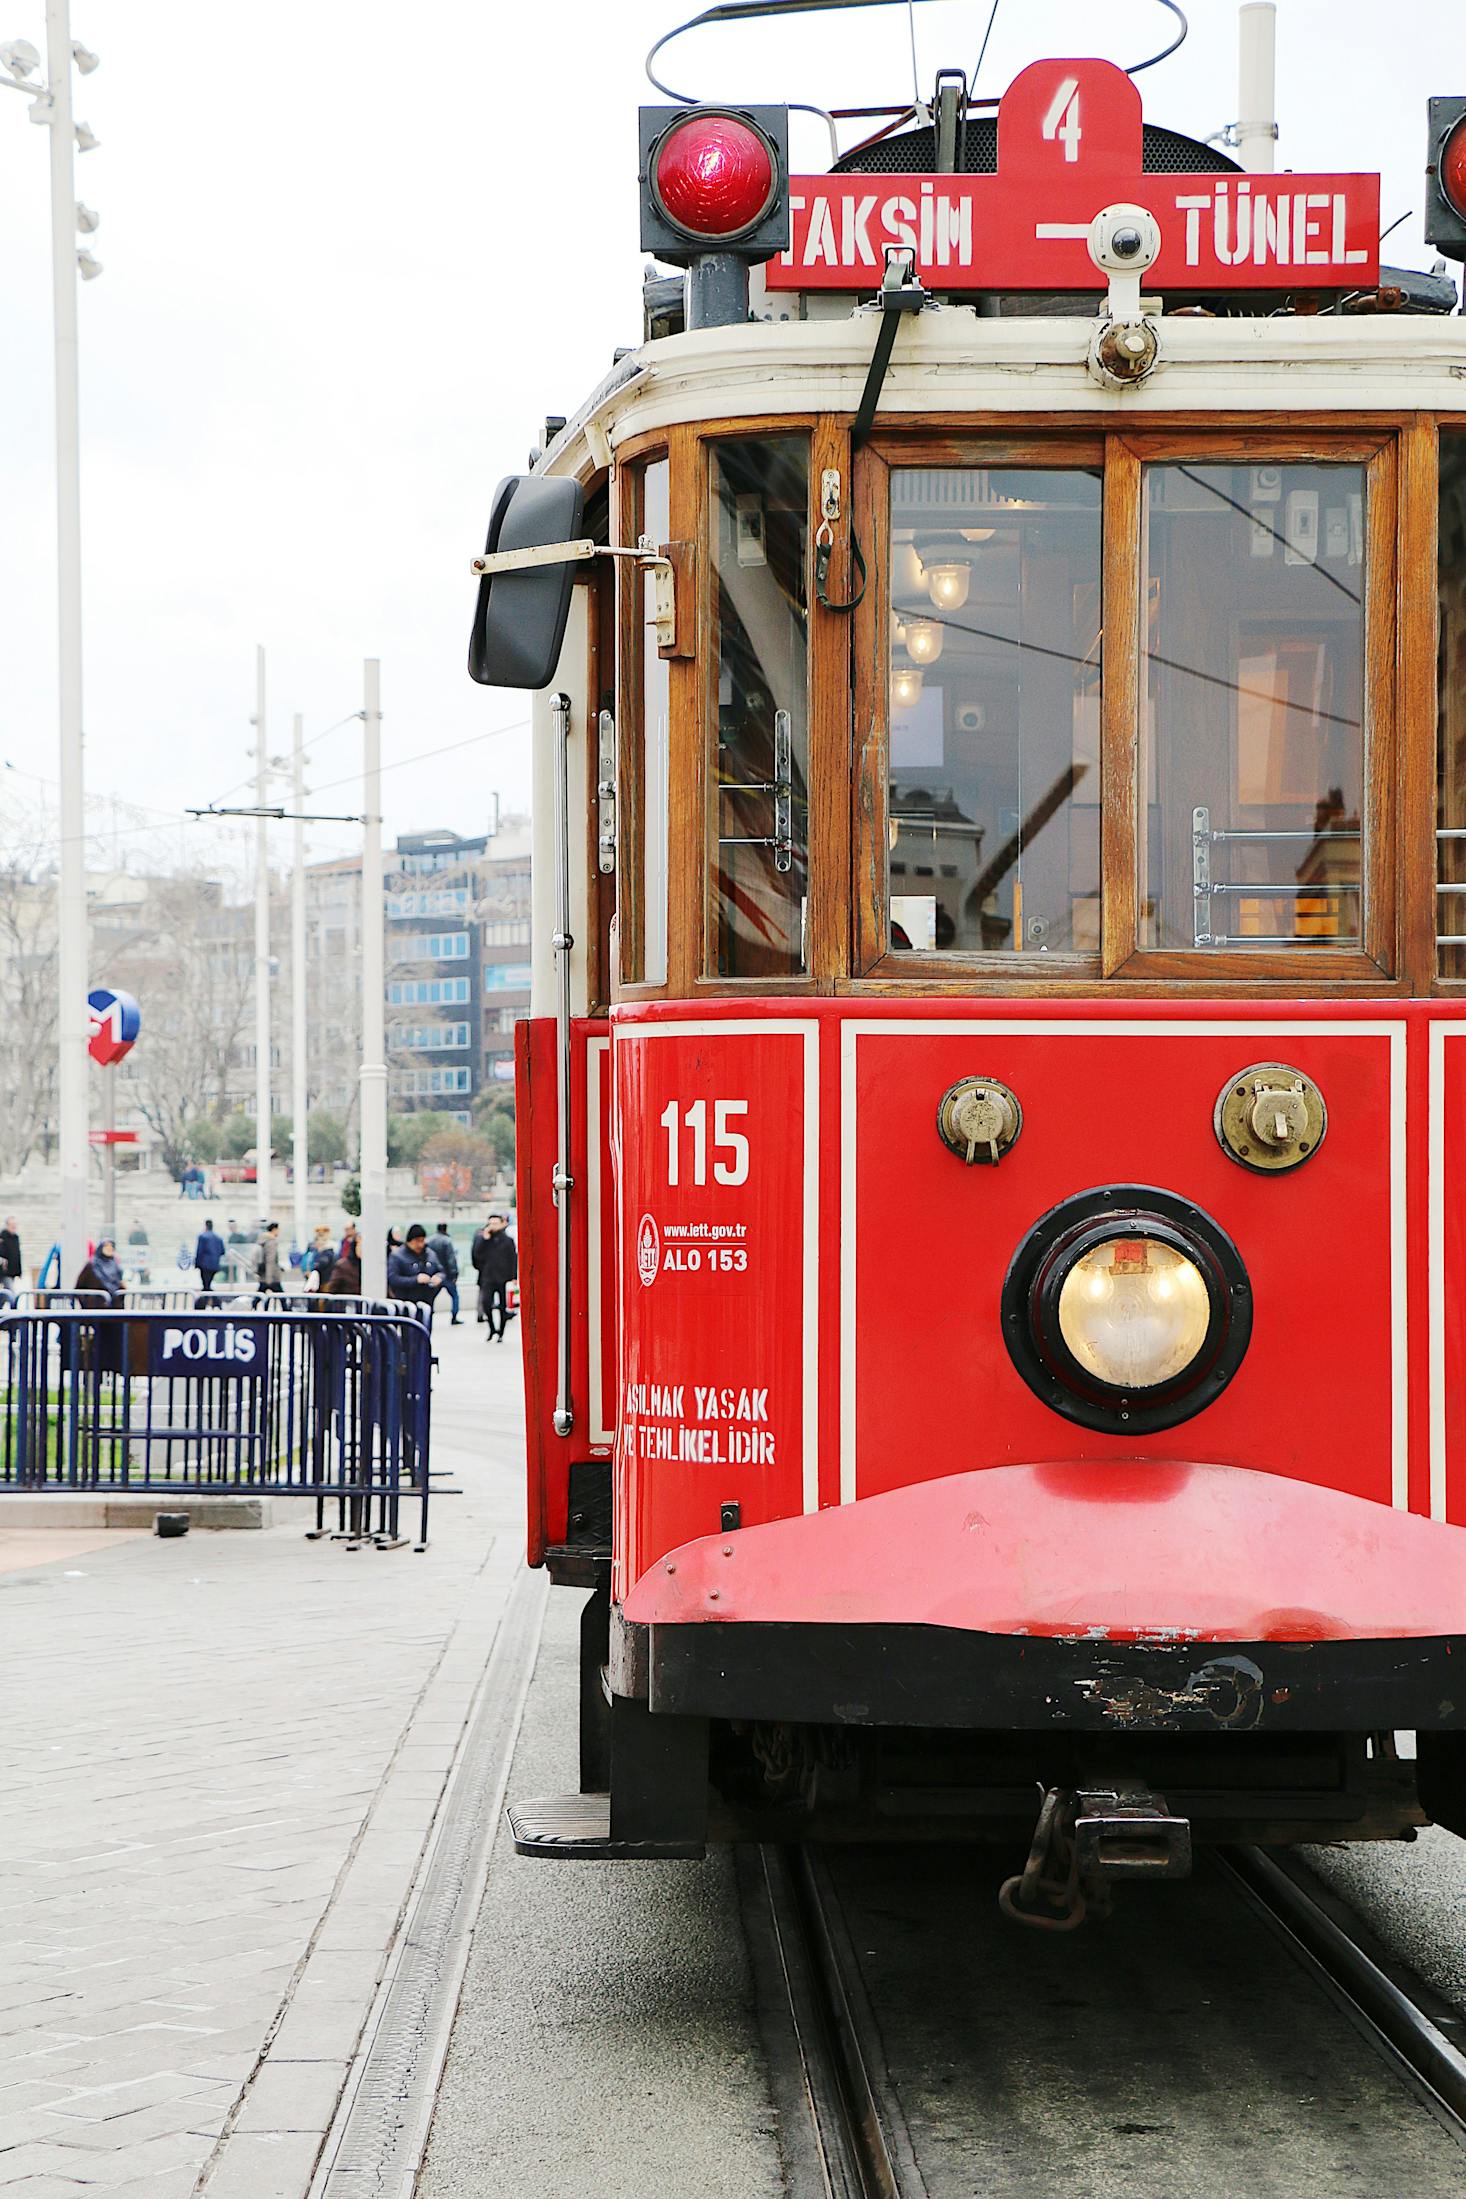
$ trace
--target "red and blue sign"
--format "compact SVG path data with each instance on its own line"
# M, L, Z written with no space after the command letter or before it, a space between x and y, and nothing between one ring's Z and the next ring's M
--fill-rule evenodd
M140 1028L140 1009L134 997L125 992L108 988L96 988L89 993L89 1054L99 1065L114 1066L129 1053L138 1036Z

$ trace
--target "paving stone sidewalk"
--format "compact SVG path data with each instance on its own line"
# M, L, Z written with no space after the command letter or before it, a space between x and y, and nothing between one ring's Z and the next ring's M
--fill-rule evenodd
M57 1536L58 1556L0 1572L0 2191L6 2199L192 2199L302 2199L401 1915L522 1549L522 1464L518 1350L487 1345L482 1327L439 1328L433 1459L466 1493L435 1501L429 1552L381 1553L304 1540L305 1514L263 1533L195 1533L178 1540Z

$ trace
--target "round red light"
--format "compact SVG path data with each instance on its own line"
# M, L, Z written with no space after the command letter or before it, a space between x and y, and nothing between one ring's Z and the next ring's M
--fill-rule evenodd
M703 111L672 127L662 141L655 158L654 187L664 214L690 235L715 240L730 240L751 228L767 210L777 190L777 168L773 151L760 131L727 112Z
M1439 178L1443 192L1457 214L1466 219L1466 119L1457 122L1443 146L1439 162Z

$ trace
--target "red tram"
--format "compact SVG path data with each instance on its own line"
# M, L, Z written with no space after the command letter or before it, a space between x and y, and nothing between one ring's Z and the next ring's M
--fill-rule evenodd
M1394 1837L1430 1817L1466 1834L1466 1051L1466 574L1466 337L1447 278L1380 266L1377 178L1242 171L1225 151L1145 123L1133 78L1103 60L1029 66L993 110L944 73L931 101L810 176L789 173L785 109L672 105L641 114L642 244L680 275L648 270L645 338L494 501L469 664L484 683L536 688L536 1001L517 1055L531 1563L592 1594L584 1609L580 1796L514 1803L522 1853L687 1856L714 1838L1027 1836L1041 1792L1071 1880L1185 1872L1192 1841ZM1466 100L1431 104L1431 240L1466 257Z

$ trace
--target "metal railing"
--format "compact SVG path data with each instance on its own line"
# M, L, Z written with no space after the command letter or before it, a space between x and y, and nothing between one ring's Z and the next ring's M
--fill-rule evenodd
M1329 879L1297 884L1220 880L1213 875L1212 850L1233 845L1250 846L1299 845L1311 848L1333 842L1361 844L1361 828L1294 829L1212 828L1210 808L1202 805L1192 809L1193 896L1193 944L1199 948L1222 949L1237 947L1257 949L1356 944L1360 935L1357 919L1353 928L1262 935L1215 930L1213 900L1217 895L1239 895L1261 900L1289 899L1296 903L1326 900L1330 896L1361 896L1361 882Z
M349 1311L339 1299L292 1305L148 1309L43 1306L0 1313L0 1500L14 1492L266 1494L314 1499L317 1532L326 1532L327 1506L336 1506L339 1531L349 1539L398 1546L402 1505L419 1505L418 1547L425 1545L428 1525L431 1335L420 1308L404 1304Z

